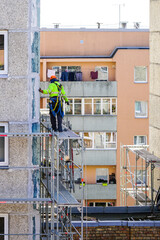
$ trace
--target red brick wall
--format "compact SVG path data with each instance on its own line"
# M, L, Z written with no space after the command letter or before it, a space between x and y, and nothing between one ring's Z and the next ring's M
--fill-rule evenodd
M90 227L84 228L84 240L129 240L160 240L160 227L137 227L117 226L106 226L104 227ZM74 235L74 240L79 240L79 236L78 235ZM80 231L80 228L77 230Z

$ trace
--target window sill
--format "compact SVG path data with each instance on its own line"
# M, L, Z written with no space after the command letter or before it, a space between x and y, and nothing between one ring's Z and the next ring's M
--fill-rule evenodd
M0 170L8 170L9 168L9 166L8 165L4 166L0 165Z
M136 81L138 82L135 81L133 82L138 84L141 83L139 84L144 83L145 84L149 82L147 81Z
M0 78L6 78L4 79L8 78L8 74L4 74L0 73Z
M136 119L147 119L149 117L147 116L135 116Z

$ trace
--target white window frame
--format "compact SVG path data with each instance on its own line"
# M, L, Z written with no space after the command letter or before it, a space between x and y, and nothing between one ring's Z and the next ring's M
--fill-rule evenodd
M111 133L111 141L108 143L115 143L115 148L106 148L106 132L100 132L103 133L103 137L104 141L103 144L104 148L95 148L94 139L94 133L96 132L88 132L86 133L91 133L91 138L89 138L92 142L92 146L89 148L86 147L85 149L88 151L89 150L115 150L117 149L117 132L108 132ZM79 134L79 135L84 137L84 143L86 138L87 139L82 132L77 133ZM113 133L115 133L116 135L116 142L113 141Z
M148 81L147 67L148 66L135 66L134 69L134 83L147 83ZM144 81L135 81L135 75L136 69L135 68L138 67L145 67L146 69L146 80Z
M74 116L72 115L77 115L92 116L90 115L96 116L100 116L104 115L102 116L111 115L116 116L117 114L117 98L68 98L71 99L72 99L72 105L73 109L72 114L68 114L68 116L70 115ZM103 99L110 99L110 114L103 114ZM84 100L87 99L91 99L92 101L91 106L92 104L92 114L85 114L85 102ZM100 99L101 103L100 104L101 110L101 114L94 114L94 99ZM76 99L81 99L81 113L83 114L75 114L74 108L75 102ZM113 101L111 100L115 99L116 101L116 110L114 115L112 112L112 107ZM66 110L65 108L67 107L65 104L64 109L64 114L66 114Z
M3 166L8 166L8 137L4 137L5 141L5 151L4 158L5 156L4 162L0 162L0 167ZM8 123L0 123L0 126L4 127L4 133L1 134L9 133L8 132Z
M8 72L8 32L6 31L0 31L0 35L4 35L4 70L0 70L0 74L7 74Z
M4 218L4 234L8 234L8 214L0 214L0 217L3 218ZM8 235L5 235L4 238L4 240L8 240Z
M95 71L97 71L97 69L96 68L101 67L99 68L106 67L107 68L106 73L107 71L107 79L103 80L98 78L98 79L95 80L98 81L102 81L100 80L104 81L108 81L108 74L109 76L108 72L108 68L109 70L108 66L97 66L95 67Z
M100 183L97 183L97 180L98 176L101 176L99 175L98 174L98 171L102 170L102 169L106 171L107 175L106 173L107 182L109 185L109 169L107 168L96 168L96 180L96 184L98 184Z
M148 101L140 101L136 100L135 103L135 118L148 118ZM140 111L136 111L136 102L145 102L146 104L146 115L144 116L136 116L136 113L140 113Z
M144 144L140 143L138 142L140 141L138 141L140 137L145 137L146 141L146 144L147 146L147 136L145 135L136 135L133 137L133 141L134 145L140 145L146 145ZM136 144L135 143L134 138L137 137L137 141L138 143Z

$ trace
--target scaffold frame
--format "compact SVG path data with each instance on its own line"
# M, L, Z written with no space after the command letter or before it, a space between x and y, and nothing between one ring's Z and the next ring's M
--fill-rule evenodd
M160 166L160 158L159 158L152 154L148 151L149 146L147 145L121 145L120 150L120 205L123 206L128 206L128 204L127 200L129 196L133 199L135 200L135 205L150 205L154 208L154 202L155 194L158 191L154 189L154 168L158 166ZM129 154L132 153L132 156Z
M83 240L83 200L84 194L83 183L82 186L82 197L80 203L75 199L70 192L70 188L71 184L74 192L74 182L73 169L76 164L74 165L73 153L73 149L72 145L74 140L78 140L80 144L81 151L82 157L81 166L77 166L80 168L82 183L83 181L83 153L84 149L83 144L83 138L68 129L65 132L59 133L53 131L49 132L45 125L41 123L41 132L37 133L1 133L0 136L1 138L20 137L26 137L32 139L33 137L40 138L40 160L39 164L28 166L29 165L23 166L5 166L0 168L5 169L11 169L17 171L23 169L27 171L32 170L39 170L40 178L40 196L37 198L0 198L0 204L31 204L35 205L40 214L40 233L30 233L26 234L16 233L8 233L7 236L25 235L29 236L33 235L36 236L40 236L40 240L58 240L60 239L73 240L74 234L78 234L80 240ZM78 207L81 211L81 231L80 233L72 223L72 214L71 207ZM61 151L61 147L64 141L68 142L67 150L66 154L68 154L70 160L67 161L68 166L66 168L66 163L64 159L65 155L63 151ZM68 179L68 183L63 186L61 181L66 175ZM45 177L45 181L43 181L44 175ZM65 221L61 220L65 217ZM45 158L45 164L43 163Z

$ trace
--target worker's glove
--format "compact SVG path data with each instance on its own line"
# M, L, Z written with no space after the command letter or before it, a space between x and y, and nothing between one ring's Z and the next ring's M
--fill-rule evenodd
M70 106L69 102L66 102L68 106L69 104Z
M43 90L40 88L39 87L39 92L43 93Z

